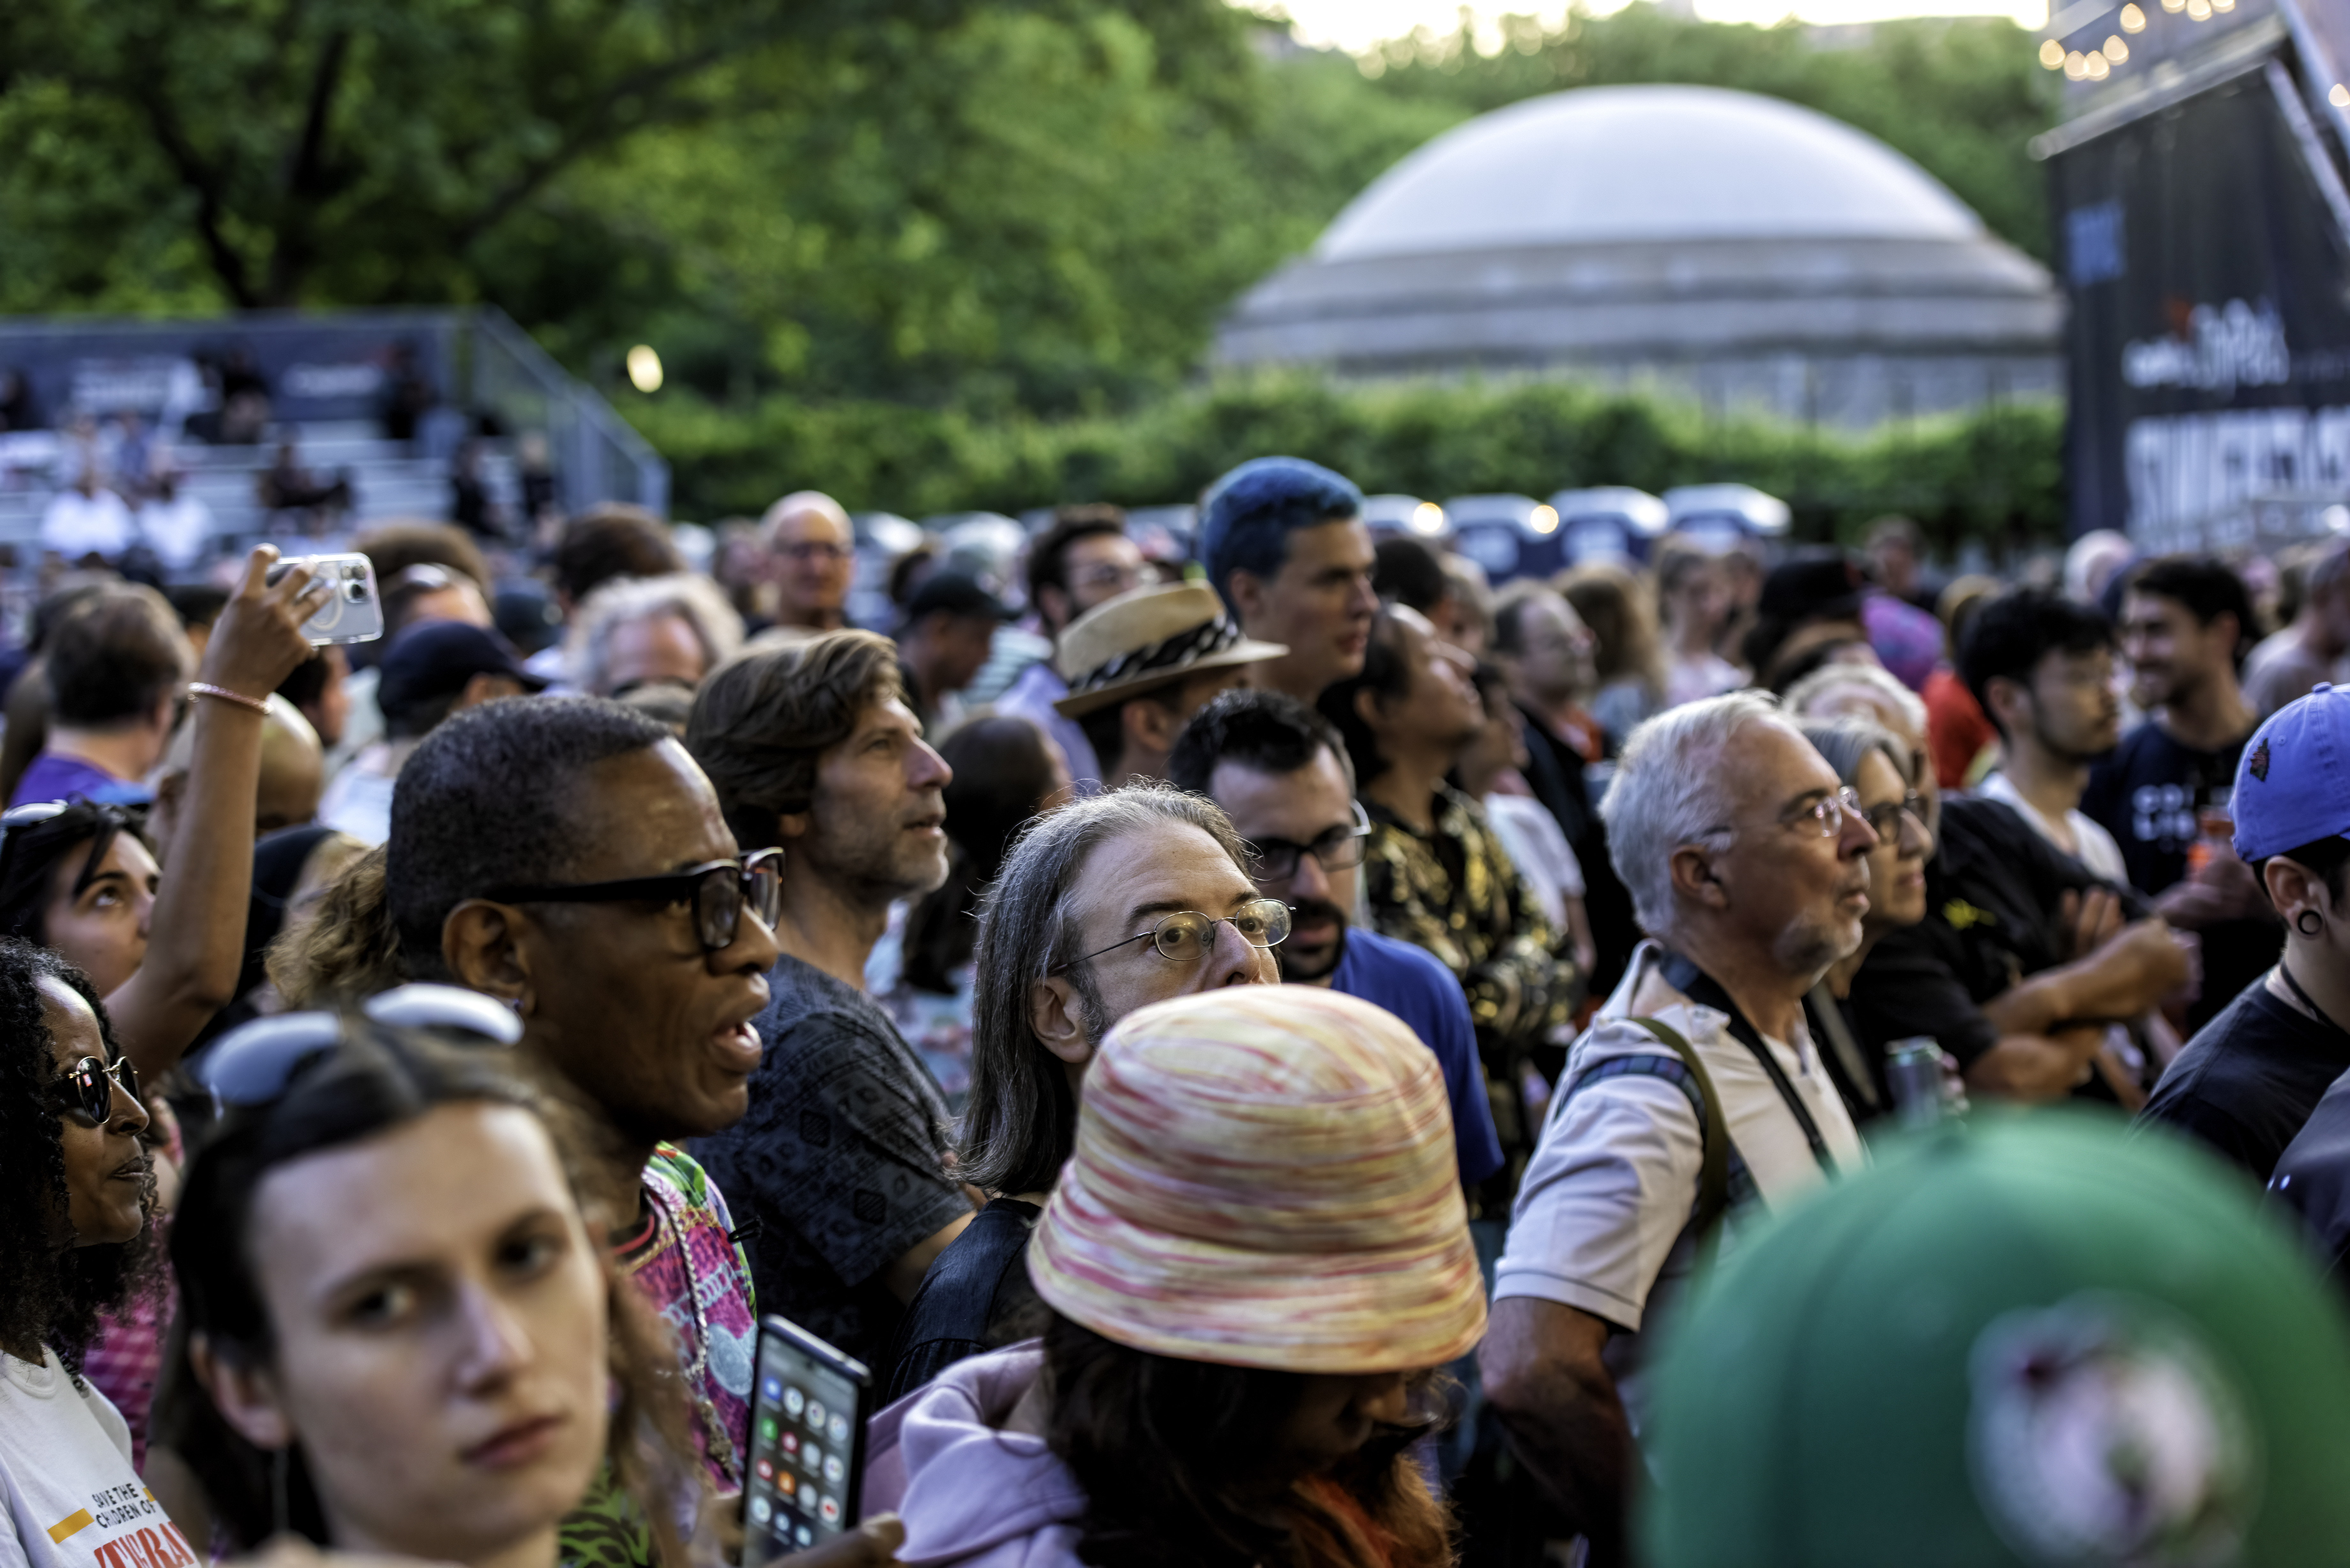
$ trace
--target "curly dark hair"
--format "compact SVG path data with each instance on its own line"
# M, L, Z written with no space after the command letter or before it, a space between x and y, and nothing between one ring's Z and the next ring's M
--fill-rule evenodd
M0 938L0 1183L19 1198L0 1213L0 1341L21 1350L46 1344L79 1383L82 1355L98 1334L101 1314L119 1309L157 1278L152 1225L130 1242L57 1249L51 1225L69 1202L58 1114L46 1106L46 1089L57 1078L53 1037L43 1016L39 981L54 980L84 998L96 1015L109 1061L120 1055L103 1002L81 971L44 948L18 940ZM155 1196L151 1173L145 1199L151 1214Z
M1362 1450L1326 1478L1280 1475L1274 1437L1301 1396L1305 1380L1299 1374L1174 1358L1124 1346L1048 1309L1043 1332L1044 1370L1051 1407L1045 1441L1087 1491L1076 1555L1098 1568L1334 1568L1378 1561L1399 1568L1446 1568L1451 1562L1448 1516L1407 1449L1435 1425L1380 1426ZM1431 1388L1438 1374L1421 1374L1420 1388Z

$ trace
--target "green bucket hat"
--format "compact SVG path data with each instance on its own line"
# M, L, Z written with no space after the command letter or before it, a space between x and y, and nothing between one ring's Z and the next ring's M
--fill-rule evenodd
M2164 1136L2130 1137L2106 1117L2053 1110L1944 1124L1752 1236L1693 1295L1656 1362L1648 1453L1653 1469L1637 1525L1654 1568L1752 1565L2350 1563L2350 1323L2290 1235L2222 1165Z

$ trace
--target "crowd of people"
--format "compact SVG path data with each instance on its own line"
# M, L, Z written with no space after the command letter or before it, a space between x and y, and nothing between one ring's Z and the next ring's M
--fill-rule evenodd
M381 591L381 640L314 647L303 628L328 586L264 545L226 581L156 589L88 566L55 574L11 657L0 757L1 1099L0 1465L16 1559L41 1568L167 1568L215 1556L401 1556L486 1568L730 1563L775 1392L754 1376L762 1317L779 1314L870 1373L858 1527L791 1563L1420 1568L1466 1563L2323 1563L2350 1556L2350 545L2235 566L2089 537L2040 580L1929 582L1918 530L1888 519L1854 554L1690 540L1498 587L1437 540L1375 536L1346 477L1299 458L1259 457L1203 493L1193 560L1145 550L1114 506L1069 506L1015 549L925 546L889 571L893 625L850 625L857 534L834 499L795 492L695 572L660 518L606 504L508 554L451 524L383 524L357 536Z

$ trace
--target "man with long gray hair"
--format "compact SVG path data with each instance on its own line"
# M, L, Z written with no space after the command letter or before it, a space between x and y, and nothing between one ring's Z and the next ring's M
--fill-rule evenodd
M1877 841L1850 791L1766 694L1740 691L1669 710L1633 732L1602 809L1612 858L1646 933L1624 979L1574 1048L1520 1193L1498 1272L1492 1326L1480 1355L1485 1390L1529 1469L1568 1511L1599 1564L1623 1561L1625 1499L1639 1417L1636 1372L1642 1329L1725 1216L1734 1224L1801 1196L1863 1157L1857 1135L1805 1028L1802 999L1833 964L1857 950L1868 901L1866 854Z
M1011 1324L1031 1299L1023 1262L1028 1233L1074 1145L1079 1085L1097 1046L1118 1021L1149 1003L1221 986L1276 981L1271 949L1288 934L1288 907L1261 895L1249 875L1246 851L1222 811L1208 800L1157 785L1135 785L1075 802L1037 819L1013 846L982 909L974 957L972 1090L957 1147L957 1173L990 1199L970 1226L940 1255L910 1306L889 1361L889 1399L918 1387L951 1363L991 1347L992 1330Z

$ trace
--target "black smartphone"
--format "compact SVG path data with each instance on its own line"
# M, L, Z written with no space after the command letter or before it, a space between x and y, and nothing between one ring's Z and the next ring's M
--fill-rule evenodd
M745 1484L743 1568L760 1568L771 1559L822 1543L852 1528L858 1518L872 1379L865 1366L781 1316L767 1315L760 1323L751 1426L751 1460Z

